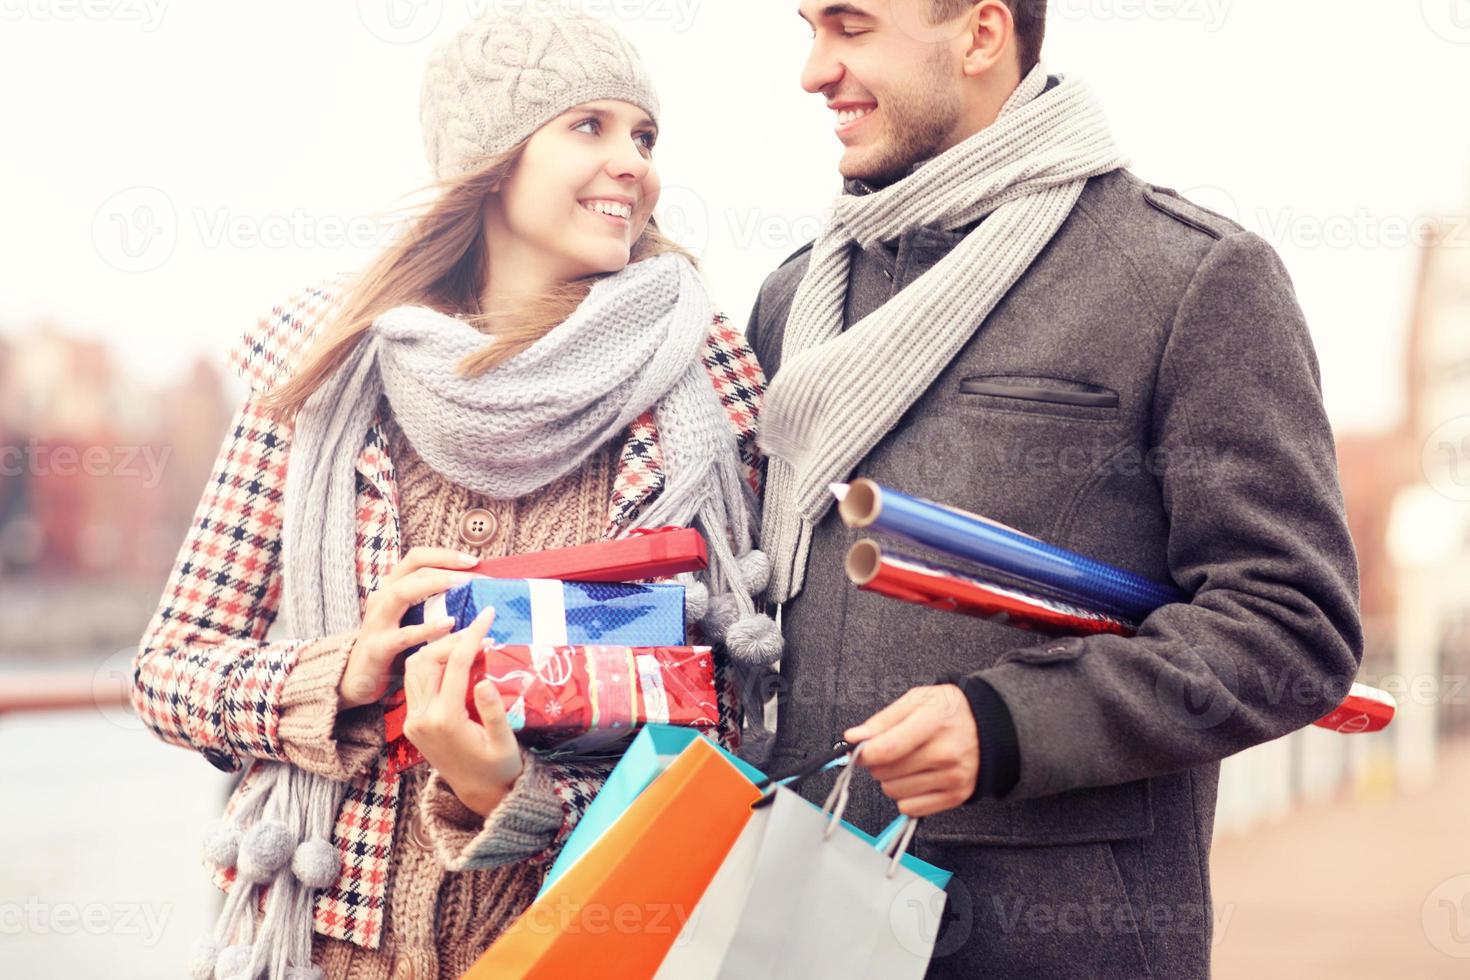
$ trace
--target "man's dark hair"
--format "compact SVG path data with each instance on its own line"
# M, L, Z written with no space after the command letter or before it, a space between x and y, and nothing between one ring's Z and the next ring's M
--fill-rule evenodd
M1023 77L1033 69L1039 61L1045 34L1046 0L1003 0L1013 15L1016 28L1020 72ZM931 0L931 21L940 23L956 17L975 4L978 0Z

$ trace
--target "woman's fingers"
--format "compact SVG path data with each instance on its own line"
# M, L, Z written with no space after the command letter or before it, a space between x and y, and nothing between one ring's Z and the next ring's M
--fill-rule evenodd
M450 634L455 622L454 617L445 617L436 622L398 628L383 635L382 645L379 655L390 660L411 647L434 642Z
M437 692L442 669L440 664L431 652L432 647L426 647L405 659L404 670L404 687L408 716L415 719L423 716L428 708L432 705L434 696Z
M401 607L398 611L399 617L411 605L470 581L474 576L469 573L438 568L423 568L405 575L384 589L396 606Z
M436 697L438 709L451 717L468 716L465 706L469 677L472 666L481 655L484 641L493 624L495 612L492 606L482 611L469 626L455 634L446 664L442 683Z
M385 585L396 581L419 569L431 567L437 567L449 569L471 569L480 561L476 556L450 549L441 548L415 547L408 551L383 580Z
M508 718L502 695L491 680L484 680L477 684L475 690L475 698L483 726L491 736L501 740L507 738L514 740L515 735Z

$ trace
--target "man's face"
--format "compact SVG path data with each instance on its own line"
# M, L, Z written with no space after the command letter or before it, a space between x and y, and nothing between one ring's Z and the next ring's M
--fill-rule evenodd
M929 0L802 0L798 10L813 32L812 48L800 80L804 89L823 96L834 113L835 133L846 149L838 167L843 176L882 183L903 176L915 164L953 146L963 110L960 60L963 49L964 18L935 26L928 21Z

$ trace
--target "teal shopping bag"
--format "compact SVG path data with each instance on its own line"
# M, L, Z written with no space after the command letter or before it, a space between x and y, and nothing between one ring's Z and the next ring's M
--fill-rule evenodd
M709 737L693 729L659 724L648 724L639 732L577 824L547 876L538 894L542 894L584 854L591 848L653 781L694 739L703 738L713 744L751 783L760 784L768 780L765 773L729 752ZM944 889L950 874L904 853L901 864ZM905 822L900 816L875 838L843 820L842 827L874 846L882 847L891 841ZM838 762L832 761L819 768L830 768ZM797 777L784 777L780 782L789 782Z
M650 724L641 729L577 824L547 876L541 888L542 894L583 854L601 837L651 783L696 738L706 738L754 784L767 778L760 770L725 750L711 739L692 729L659 724Z

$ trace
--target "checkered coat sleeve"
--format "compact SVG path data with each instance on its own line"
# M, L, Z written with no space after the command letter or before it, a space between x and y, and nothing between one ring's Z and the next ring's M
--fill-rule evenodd
M251 386L251 393L234 415L158 605L143 636L134 663L132 703L139 717L163 740L201 752L214 766L237 772L246 758L286 761L279 729L283 685L298 656L311 640L268 642L265 638L276 615L281 593L280 547L289 426L271 418L258 407L256 396L285 375L302 351L328 295L320 289L309 290L265 316L232 354L232 361ZM278 328L283 318L299 328L285 333ZM273 340L289 335L295 342L279 346Z

